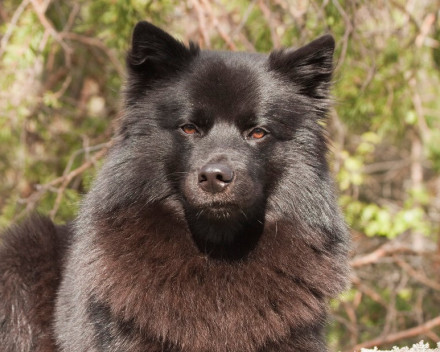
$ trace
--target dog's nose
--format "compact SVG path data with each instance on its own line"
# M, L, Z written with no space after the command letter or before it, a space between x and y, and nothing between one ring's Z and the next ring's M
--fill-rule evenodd
M204 191L212 193L217 193L222 191L233 181L234 177L234 172L228 165L219 163L211 163L207 164L200 169L198 176L199 185Z

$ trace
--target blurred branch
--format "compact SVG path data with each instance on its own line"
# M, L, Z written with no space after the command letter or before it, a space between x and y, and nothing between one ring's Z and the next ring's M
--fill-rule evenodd
M279 48L281 45L281 41L276 31L277 26L274 22L272 13L270 9L267 5L264 0L259 0L258 3L259 8L260 8L267 23L271 34L272 43L274 48Z
M341 41L342 47L338 62L335 68L335 72L338 72L343 64L345 60L347 53L349 38L351 34L354 29L352 22L350 18L340 4L338 0L332 0L333 3L340 14L344 20L345 24L345 30L344 35Z
M395 333L359 344L347 350L346 352L359 351L363 348L369 348L380 345L393 343L400 340L421 335L429 331L435 327L440 326L440 316L439 316L420 325L416 327Z
M427 254L420 251L415 251L414 249L398 244L391 242L386 242L386 243L374 251L366 255L361 256L353 258L351 262L351 267L355 268L371 264L376 263L380 260L378 259L388 256L399 253L422 254Z
M409 158L405 158L407 159L402 159L386 161L383 161L370 164L364 166L362 172L366 174L371 174L379 172L383 172L408 167L411 163L411 159Z
M74 24L74 22L80 11L80 6L78 3L74 3L73 6L73 7L70 13L67 21L64 27L63 28L63 32L69 32L73 26Z
M377 292L363 284L359 278L353 274L351 278L352 283L362 292L368 296L374 301L378 303L384 307L385 308L389 307L387 303Z
M67 67L71 67L71 59L72 49L64 42L59 34L55 29L51 22L49 21L45 15L46 8L48 7L38 3L37 0L30 0L31 3L41 23L48 33L60 44L64 51L65 57L65 62Z
M194 7L195 8L198 20L199 30L201 36L205 47L210 48L211 46L207 28L206 26L205 13L203 8L199 2L199 0L191 0L191 2Z
M5 34L4 35L1 39L0 44L0 58L1 58L5 51L9 40L14 30L21 15L27 6L29 4L30 0L23 0L17 8L12 17L10 21L7 29Z
M394 7L398 9L406 15L409 19L411 23L415 26L417 31L419 32L420 30L420 26L417 20L410 11L408 11L406 7L397 1L395 0L390 0L390 2Z
M398 256L394 254L393 257L399 266L403 269L410 275L418 281L426 286L438 291L440 291L440 283L438 283L430 279L420 272L417 272L412 266L407 263L401 258Z
M223 39L229 48L229 49L234 51L238 49L237 48L232 39L223 29L220 22L216 16L215 15L210 3L210 1L206 0L199 0L204 4L205 10L209 16L213 24L213 25L217 30L222 39Z
M35 205L44 194L46 192L50 190L54 190L55 187L60 184L60 187L56 190L57 196L54 206L50 213L51 219L55 216L66 188L74 178L96 164L96 162L104 157L114 141L112 141L92 147L83 149L76 152L76 156L80 153L99 150L99 151L87 160L79 167L55 179L46 184L36 186L37 190L27 198L20 201L26 204L25 212L28 212L34 209ZM70 161L66 167L70 167ZM21 217L21 213L18 217Z
M71 32L61 32L60 37L80 42L85 45L95 47L99 49L105 53L112 63L121 78L125 76L125 70L116 56L106 45L96 38L84 36L83 35Z
M54 219L57 212L61 203L65 191L67 187L70 183L76 176L81 174L87 169L95 165L96 161L98 160L106 154L108 146L104 145L100 152L96 154L89 160L84 163L79 167L71 172L63 175L63 180L60 187L57 190L57 196L52 209L49 214L50 218ZM86 151L86 149L83 150Z
M246 10L241 18L241 20L239 24L235 29L233 32L233 34L234 36L242 31L247 22L252 11L255 5L259 0L252 0L249 4Z

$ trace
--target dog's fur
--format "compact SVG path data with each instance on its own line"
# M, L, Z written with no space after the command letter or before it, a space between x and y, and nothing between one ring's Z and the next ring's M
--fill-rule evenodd
M328 111L334 39L326 35L301 48L276 51L268 55L203 51L193 44L187 47L148 22L140 22L135 28L131 50L127 58L128 77L124 113L115 141L104 166L84 202L73 227L56 227L44 218L34 217L3 236L0 252L0 345L7 351L115 351L186 352L327 351L323 335L327 302L346 286L348 233L337 206L326 160L327 144L321 122ZM223 172L206 187L205 167L215 165Z

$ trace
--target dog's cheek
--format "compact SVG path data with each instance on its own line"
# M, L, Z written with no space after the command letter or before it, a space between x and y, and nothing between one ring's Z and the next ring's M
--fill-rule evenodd
M197 184L197 176L195 172L190 170L188 170L188 171L181 180L180 183L181 193L186 201L192 204L200 203L199 202L199 192Z
M167 147L167 153L164 159L165 166L166 172L166 181L170 183L179 191L181 187L182 183L190 170L191 156L192 152L191 147L188 143L177 135L177 131L173 133L169 132L172 136L168 136L166 140L171 141Z

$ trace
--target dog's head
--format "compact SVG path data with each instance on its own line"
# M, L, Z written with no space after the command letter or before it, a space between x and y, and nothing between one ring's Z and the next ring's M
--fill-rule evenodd
M181 204L188 224L196 239L205 243L233 243L239 233L261 233L265 221L271 213L286 216L303 211L305 215L319 217L319 202L323 199L328 178L325 156L327 150L325 138L319 120L325 117L329 105L328 94L332 71L334 40L330 35L324 36L301 48L275 51L269 55L206 51L200 51L196 45L185 46L165 32L147 22L139 22L134 30L132 45L127 57L128 80L126 88L125 112L118 134L116 146L110 156L105 175L116 180L113 184L108 183L110 197L121 206L137 204L140 208L172 198ZM311 201L316 205L304 206L295 203Z

